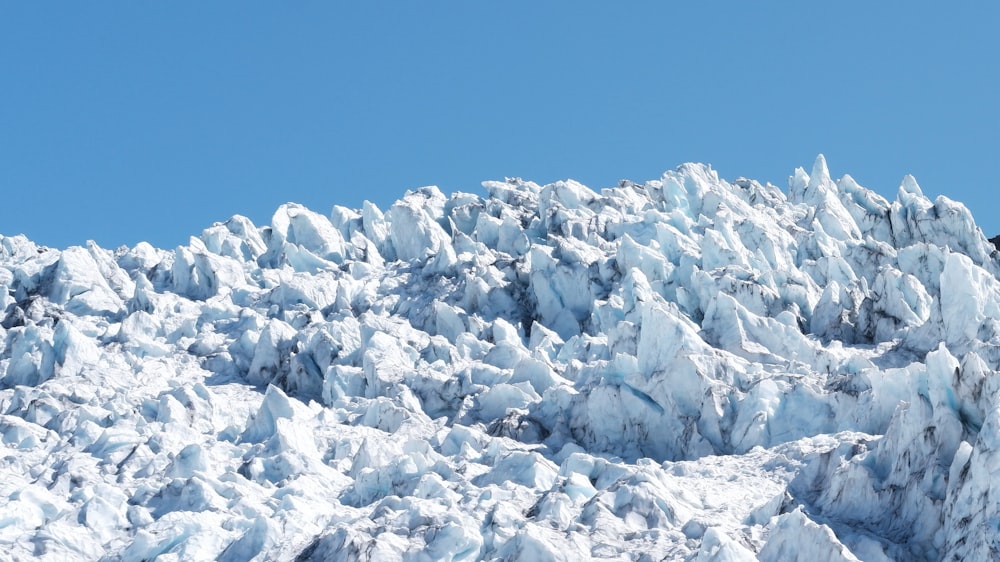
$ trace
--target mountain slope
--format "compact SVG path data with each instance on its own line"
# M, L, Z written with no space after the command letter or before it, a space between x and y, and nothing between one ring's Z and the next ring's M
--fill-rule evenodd
M909 176L892 203L845 177L834 182L820 156L809 174L797 169L787 192L749 180L723 181L707 166L686 164L656 180L596 192L571 180L544 186L518 180L484 183L489 196L443 195L434 187L410 193L386 211L335 207L329 217L289 203L263 228L236 216L172 251L150 247L41 249L22 237L0 237L0 346L0 543L13 559L293 559L770 560L919 560L988 559L996 555L1000 502L990 484L999 453L1000 261L965 207L942 196L931 202Z

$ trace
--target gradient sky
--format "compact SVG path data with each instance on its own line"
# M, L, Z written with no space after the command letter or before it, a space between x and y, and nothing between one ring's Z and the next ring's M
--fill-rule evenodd
M297 201L326 214L334 203L357 208L365 198L385 208L409 189L424 185L483 194L481 180L518 176L541 183L572 177L594 188L655 178L685 161L709 162L725 178L750 177L785 187L795 166L810 167L816 154L825 153L835 178L847 173L892 200L903 174L913 173L928 196L943 195L967 203L988 236L1000 233L996 167L1000 118L1000 3L865 2L593 2L178 2L3 2L0 11L0 234L24 233L40 244L63 247L93 239L106 248L145 240L170 249L213 223L241 213L262 226L281 202Z

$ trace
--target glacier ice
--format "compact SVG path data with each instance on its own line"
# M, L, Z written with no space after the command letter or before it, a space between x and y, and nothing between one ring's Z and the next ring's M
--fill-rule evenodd
M743 178L728 183L708 166L687 163L655 180L596 190L570 180L543 186L519 179L484 182L484 196L421 187L389 207L333 208L328 216L289 202L263 227L240 215L216 224L172 251L141 244L109 251L92 244L60 250L37 246L23 236L0 236L0 559L160 560L517 560L991 560L1000 552L1000 500L991 485L1000 463L1000 264L997 253L963 205L941 196L931 201L908 175L891 202L846 176L835 181L821 155L810 170L796 169L786 190Z

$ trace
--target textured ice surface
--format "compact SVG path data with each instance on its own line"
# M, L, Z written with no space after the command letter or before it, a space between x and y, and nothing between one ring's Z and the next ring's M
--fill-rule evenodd
M388 210L334 208L328 216L291 203L280 207L267 227L236 216L171 251L150 247L48 249L17 235L0 240L0 559L95 560L584 560L990 560L1000 554L1000 498L991 485L1000 469L1000 261L964 206L943 197L931 202L909 176L891 203L846 176L834 182L821 156L810 173L797 169L786 192L751 180L722 181L709 167L687 164L652 181L596 191L571 180L544 186L518 180L485 183L486 197L427 188L408 193Z

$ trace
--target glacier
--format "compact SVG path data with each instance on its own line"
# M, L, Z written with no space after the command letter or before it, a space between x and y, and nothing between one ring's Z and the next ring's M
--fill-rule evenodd
M1000 496L991 488L1000 466L1000 257L964 205L942 196L932 200L907 176L891 202L846 176L834 181L821 155L810 170L796 169L786 190L744 178L725 182L709 165L685 164L654 180L595 191L572 180L541 186L518 178L484 182L484 196L417 188L383 211L373 204L321 214L291 202L280 207L265 227L237 215L170 251L145 244L109 250L93 244L61 250L38 246L21 235L0 238L0 560L681 560L705 562L804 560L995 560L1000 558Z

